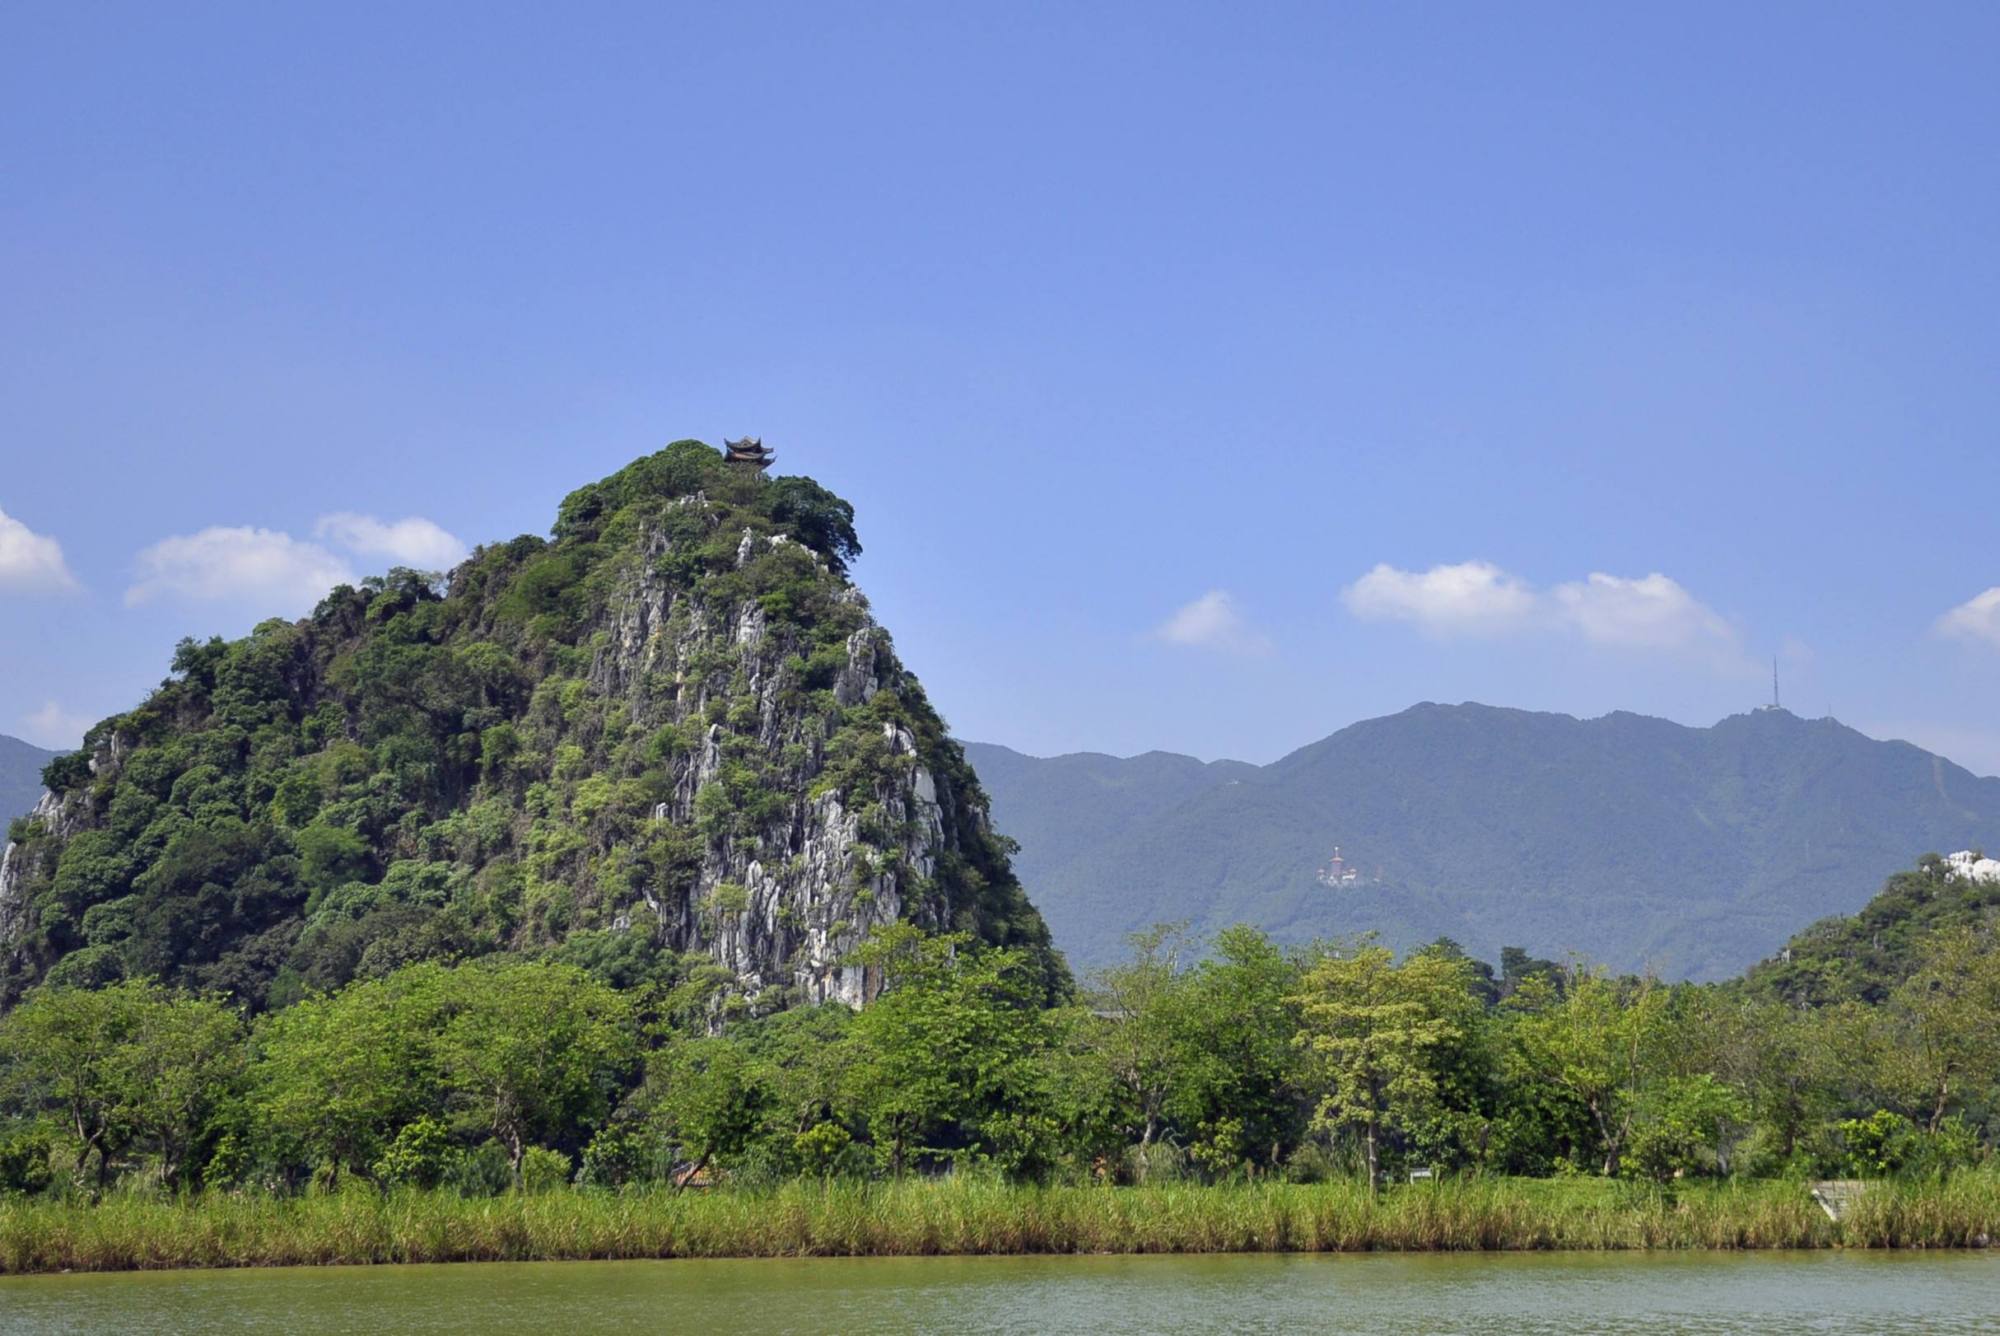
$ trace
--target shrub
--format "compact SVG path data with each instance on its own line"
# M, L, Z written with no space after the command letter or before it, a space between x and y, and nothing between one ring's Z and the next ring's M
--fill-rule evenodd
M32 1129L16 1131L0 1137L0 1195L29 1195L44 1192L53 1181L50 1140L45 1133Z
M655 1181L659 1176L659 1162L666 1153L658 1138L633 1121L621 1119L607 1124L594 1135L584 1152L576 1182L585 1187L618 1188Z
M456 1158L448 1130L442 1122L429 1116L422 1116L401 1128L392 1142L372 1168L375 1177L386 1185L409 1185L427 1189L437 1187Z
M1917 1131L1908 1118L1888 1110L1880 1109L1865 1118L1842 1120L1837 1128L1845 1148L1845 1168L1848 1173L1861 1177L1877 1177L1890 1175L1902 1170L1919 1148Z
M564 1187L570 1180L572 1165L568 1156L559 1151L542 1147L530 1147L524 1153L521 1166L521 1189L532 1194L546 1193Z
M489 1139L473 1150L453 1158L444 1174L441 1185L467 1197L493 1197L505 1192L513 1181L510 1162L506 1151L497 1140Z
M817 1176L828 1176L850 1163L853 1138L846 1128L837 1122L821 1121L793 1138L793 1152L804 1171Z

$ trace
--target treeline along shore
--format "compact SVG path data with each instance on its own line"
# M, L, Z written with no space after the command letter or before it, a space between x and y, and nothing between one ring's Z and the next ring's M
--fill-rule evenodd
M630 978L616 953L422 962L253 1015L230 999L131 979L96 988L44 984L0 1021L0 1268L49 1268L525 1258L1285 1249L1984 1246L2000 1231L2000 953L1993 950L1992 885L1966 882L1949 860L1925 859L1858 917L1815 926L1779 960L1729 985L1668 985L1506 951L1497 971L1444 940L1400 956L1368 939L1283 948L1250 928L1191 944L1169 927L1138 936L1126 963L1054 993L1030 953L896 924L878 929L854 956L880 990L859 1010L837 1003L755 1014L704 961ZM1855 1181L1838 1222L1814 1205L1810 1183Z

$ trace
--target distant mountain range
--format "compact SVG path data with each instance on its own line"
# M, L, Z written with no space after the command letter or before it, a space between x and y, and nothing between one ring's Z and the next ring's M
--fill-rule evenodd
M1198 932L1249 921L1288 941L1372 929L1399 947L1447 935L1488 960L1509 944L1546 956L1574 950L1618 969L1650 968L1668 978L1713 979L1733 974L1772 952L1809 921L1859 909L1887 876L1924 852L2000 846L2000 779L1982 778L1908 743L1877 741L1836 722L1765 709L1699 729L1623 712L1592 720L1484 706L1427 704L1351 726L1264 767L1155 752L1124 759L1089 753L1041 759L980 742L965 748L991 798L996 828L1021 843L1016 869L1074 966L1087 970L1118 957L1126 934L1160 921L1188 920ZM1349 879L1321 878L1337 844Z
M26 813L32 808L42 793L41 771L58 753L42 749L10 736L0 735L0 825Z

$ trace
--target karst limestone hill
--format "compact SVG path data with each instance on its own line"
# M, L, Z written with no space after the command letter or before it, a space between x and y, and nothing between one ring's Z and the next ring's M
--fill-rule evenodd
M974 774L846 572L859 547L849 505L806 477L770 477L697 441L681 441L565 498L551 533L483 546L445 578L403 570L331 592L304 621L267 620L242 640L183 641L166 681L138 707L93 726L81 750L48 766L49 794L12 828L0 875L0 1004L41 979L88 983L145 974L266 1007L416 960L512 952L557 954L624 984L721 978L726 1008L760 1010L831 999L862 1004L878 984L851 954L875 927L903 920L1029 951L1054 992L1068 975L1015 877Z

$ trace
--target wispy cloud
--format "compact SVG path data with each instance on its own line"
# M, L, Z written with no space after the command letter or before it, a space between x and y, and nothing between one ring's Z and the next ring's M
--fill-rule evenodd
M78 589L80 585L67 566L60 544L55 538L35 532L24 523L0 510L0 591L27 594L63 593Z
M1958 638L1977 640L2000 648L2000 585L1988 589L1945 613L1935 625L1940 633Z
M169 537L139 552L135 562L139 578L124 594L127 606L138 606L168 595L195 600L258 602L277 612L304 612L337 585L354 582L356 577L345 562L325 548L278 531L260 528L215 526L190 535Z
M1657 572L1633 579L1599 572L1543 590L1489 562L1471 561L1411 572L1380 563L1343 591L1341 597L1351 614L1364 620L1407 622L1437 637L1478 637L1530 632L1575 636L1590 644L1617 649L1670 651L1707 659L1733 670L1750 667L1735 626L1670 577Z
M1694 598L1681 584L1658 572L1634 580L1593 572L1585 580L1560 584L1550 594L1559 618L1592 643L1623 648L1648 649L1684 649L1696 647L1738 647L1737 633L1724 618Z
M1171 644L1241 655L1268 655L1274 650L1273 642L1237 611L1230 593L1213 589L1180 608L1154 631L1154 637Z
M461 561L468 551L461 541L430 519L414 516L392 521L352 512L336 512L321 517L314 525L314 542L281 531L251 526L212 526L192 534L169 537L142 550L135 559L137 578L124 594L127 606L136 606L164 597L260 604L275 614L304 612L337 585L357 582L351 562L332 548L426 570L445 570Z
M314 535L360 555L385 557L398 564L432 571L447 570L462 561L469 551L463 542L434 522L416 515L391 522L352 512L338 512L321 517L314 526Z

